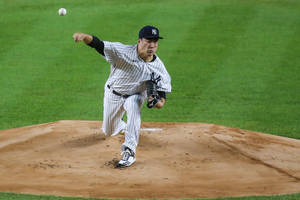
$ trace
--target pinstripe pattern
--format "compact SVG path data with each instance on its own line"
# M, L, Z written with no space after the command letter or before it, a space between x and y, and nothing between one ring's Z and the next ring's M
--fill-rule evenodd
M111 72L107 82L113 89L123 94L134 94L145 90L145 81L149 80L152 72L153 72L157 75L160 75L162 78L158 85L160 91L170 93L171 91L170 77L162 61L158 57L152 62L146 62L141 59L138 55L137 50L137 45L124 45L120 43L116 43L104 41L104 51L106 60L111 64Z
M122 151L128 146L135 154L139 139L139 133L141 122L141 111L146 95L146 86L145 81L149 80L152 72L156 73L156 76L160 75L162 80L158 83L158 90L163 91L167 93L171 93L171 79L163 63L158 57L152 62L146 62L138 56L137 45L126 45L116 42L110 42L104 41L104 50L105 58L111 65L111 69L109 77L105 85L105 87L103 121L102 129L107 136L112 136L117 135L120 131L125 131L125 141L122 146ZM124 95L131 95L127 99L112 93L112 89ZM126 111L127 117L127 124L121 119ZM109 84L110 89L106 88Z

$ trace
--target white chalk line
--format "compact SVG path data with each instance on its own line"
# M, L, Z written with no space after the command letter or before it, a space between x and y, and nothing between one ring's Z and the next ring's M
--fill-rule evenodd
M164 129L158 128L142 128L139 130L143 131L156 132L162 131Z

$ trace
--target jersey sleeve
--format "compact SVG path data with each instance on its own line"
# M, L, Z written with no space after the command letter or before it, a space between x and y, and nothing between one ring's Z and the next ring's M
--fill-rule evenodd
M163 63L160 60L159 63L155 68L152 68L153 72L162 78L161 79L157 84L158 88L157 90L163 92L167 93L171 93L172 88L171 83L171 78Z
M103 41L99 40L100 39L95 36L91 36L93 37L93 40L87 45L93 48L95 48L95 50L103 56L104 56L104 45Z
M120 50L124 45L120 44L122 43L116 42L112 42L104 41L104 56L107 61L112 64L118 61L118 60L120 56Z
M159 81L157 85L158 85L158 89L156 90L167 93L171 93L172 88L171 85L171 79L168 73L166 73L168 72L164 73L164 77L163 75L161 81Z

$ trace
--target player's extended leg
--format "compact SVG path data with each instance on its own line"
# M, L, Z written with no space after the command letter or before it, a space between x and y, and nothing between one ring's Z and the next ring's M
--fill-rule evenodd
M136 151L136 148L138 144L139 138L139 134L141 123L141 109L143 105L145 98L145 96L141 94L137 94L131 96L127 98L124 104L124 108L127 114L127 130L125 133L125 141L122 146L122 150L124 151L126 147L130 148L134 153L135 155Z
M106 136L112 136L116 135L122 131L126 129L126 124L122 119L123 116L125 111L123 107L124 102L125 104L125 99L112 93L110 90L106 89L105 88L104 103L103 118L103 122L102 129Z

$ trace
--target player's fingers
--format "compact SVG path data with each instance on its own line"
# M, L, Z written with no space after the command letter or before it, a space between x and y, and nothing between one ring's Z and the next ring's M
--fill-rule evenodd
M77 42L77 34L75 34L77 33L73 34L73 36L72 36L75 42Z
M78 42L83 40L82 35L83 34L75 33L74 32L73 37L75 42Z
M86 35L82 34L80 35L80 39L78 40L83 41L85 37L85 36Z
M85 35L83 34L78 34L77 41L78 42L83 41L85 37Z
M153 99L152 95L151 97L150 95L148 98L148 101L152 101Z
M77 33L74 33L72 36L75 40Z
M75 38L75 42L79 42L82 41L82 38L78 36L78 37Z

